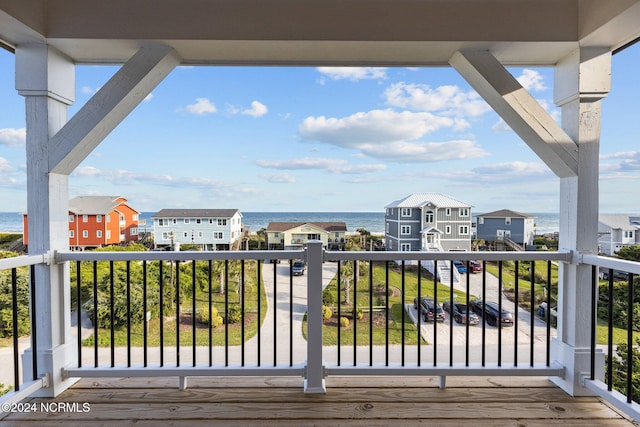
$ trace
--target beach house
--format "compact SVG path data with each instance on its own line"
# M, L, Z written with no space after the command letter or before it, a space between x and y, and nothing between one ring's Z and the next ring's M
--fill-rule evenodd
M139 212L128 205L126 198L118 196L82 196L74 198L69 201L68 223L68 235L70 248L77 250L134 242L138 240L138 230ZM27 215L24 215L24 233L23 238L24 244L28 245L29 235Z
M533 244L533 240L535 233L535 217L530 215L506 209L503 209L483 214L477 215L476 238L487 241L498 242L512 242L522 247Z
M270 222L266 230L267 240L267 246L270 250L295 249L305 247L308 241L313 240L317 240L322 241L323 247L332 250L344 250L347 227L345 222Z
M449 196L437 193L415 193L385 205L385 248L390 251L408 251L431 250L456 251L471 251L471 205L457 200Z
M158 248L174 249L184 244L196 245L205 250L228 250L238 244L242 236L242 213L237 209L163 209L153 215L154 246Z
M640 245L640 215L616 214L600 214L598 224L598 248L599 252L607 255L613 255L621 249L627 246Z

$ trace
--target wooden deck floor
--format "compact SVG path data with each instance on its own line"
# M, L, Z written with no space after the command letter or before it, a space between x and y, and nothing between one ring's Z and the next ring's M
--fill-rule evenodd
M326 395L304 395L301 379L269 378L216 378L189 378L189 389L179 391L177 378L84 379L56 399L29 399L28 403L49 405L49 411L42 410L32 413L13 413L0 420L0 426L74 426L89 425L112 426L263 426L409 426L413 425L493 427L498 426L627 426L636 425L594 397L572 398L543 378L447 378L447 389L438 389L438 378L328 377Z

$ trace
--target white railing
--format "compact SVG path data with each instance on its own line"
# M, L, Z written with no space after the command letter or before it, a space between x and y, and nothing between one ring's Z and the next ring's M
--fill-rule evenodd
M143 264L145 268L152 263L169 266L192 263L201 262L257 262L259 267L254 271L265 293L257 299L266 301L266 309L256 306L260 326L253 337L236 345L222 344L196 345L195 319L192 330L182 331L183 336L193 333L192 345L150 346L138 347L128 344L126 349L114 346L112 329L108 348L98 346L97 326L88 335L95 334L94 349L82 344L81 316L78 311L78 355L72 366L64 368L65 377L177 376L184 388L188 376L221 375L283 375L304 377L306 393L325 392L324 378L328 375L410 375L439 376L443 386L447 375L528 375L563 376L565 368L556 364L549 354L549 324L539 327L533 312L515 307L516 322L522 322L521 327L530 330L530 339L519 342L517 329L490 328L483 322L472 330L467 325L455 325L450 316L449 324L423 323L410 305L414 297L419 297L421 286L418 281L418 295L405 292L404 286L399 290L402 303L401 318L393 320L402 327L402 344L375 344L353 326L353 345L326 344L323 335L323 292L334 276L339 278L345 263L366 262L370 293L366 310L371 320L375 310L389 314L392 308L381 306L373 300L373 286L385 286L373 280L373 266L382 263L387 271L397 268L404 280L406 268L410 263L449 262L453 260L494 262L501 266L504 261L542 261L551 269L551 263L581 263L640 274L640 264L631 262L588 255L579 256L566 252L366 252L323 251L321 242L310 242L304 251L168 252L59 252L53 257L41 255L0 260L0 271L36 264L70 263L71 268L91 268L99 263L116 263ZM466 284L462 283L464 294L471 294L470 282L476 280L481 288L475 294L483 299L501 298L503 284L485 271L480 274L466 273ZM626 401L601 382L585 375L584 386L638 419L637 403ZM276 258L284 260L304 259L307 264L306 276L292 277L290 263L273 264L267 261ZM45 377L23 382L19 393L12 392L1 400L24 398L26 391L46 386ZM476 347L470 349L469 336L482 334L482 345L478 347L483 361L476 361ZM454 301L453 286L435 297L437 302ZM454 328L468 340L461 346L453 343ZM90 308L94 301L78 292L78 302ZM485 287L490 279L497 283L497 293L491 294ZM404 343L408 331L419 336L417 343ZM176 312L176 320L184 313L196 314L195 308ZM165 363L151 360L164 350ZM113 356L115 352L129 353L124 360ZM136 352L144 354L144 363L136 361ZM306 335L302 340L296 335L306 327ZM228 293L230 279L225 278L224 291ZM485 339L485 334L494 334L496 341ZM338 294L337 311L343 305ZM535 338L546 336L547 344ZM427 344L421 344L422 339L432 340ZM235 281L245 284L243 276ZM512 336L516 343L506 343ZM441 332L448 327L451 333ZM389 294L389 283L384 293ZM559 306L558 317L563 314Z

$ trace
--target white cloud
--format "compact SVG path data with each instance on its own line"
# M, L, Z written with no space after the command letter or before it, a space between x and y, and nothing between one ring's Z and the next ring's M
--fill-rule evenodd
M464 91L460 87L453 85L440 86L434 89L425 84L417 84L400 82L391 85L385 90L384 95L387 104L396 107L409 109L414 111L437 112L446 116L465 117L477 117L491 110L488 105L475 91Z
M424 142L415 140L442 128L461 128L461 122L453 118L437 116L427 112L398 112L389 110L376 110L365 113L357 113L344 118L309 117L304 120L299 129L303 139L358 150L366 156L398 162L425 162L482 157L488 154L474 142L465 140L445 142Z
M88 86L83 86L81 89L81 93L88 95L92 95L96 93L99 89L99 88L94 89Z
M16 170L6 158L0 157L0 188L25 188L24 171L17 172Z
M242 111L242 114L247 115L254 117L259 117L263 116L268 113L268 108L263 104L258 101L254 101L251 103L251 107L250 109L246 109Z
M515 79L528 91L539 91L546 90L547 86L545 85L543 76L537 71L529 69L524 69L521 75Z
M18 128L20 129L12 128L4 128L0 130L0 145L11 146L20 146L25 144L26 140L26 128Z
M601 163L600 168L601 173L605 172L609 173L618 172L627 172L640 171L640 151L627 151L625 152L619 152L603 155L600 156Z
M294 183L297 181L294 177L287 173L277 173L275 174L268 174L262 175L262 177L271 183Z
M386 169L386 165L380 164L348 165L346 160L340 159L313 157L307 157L303 158L282 160L258 160L254 163L261 167L282 170L325 170L332 173L343 174L365 174L378 172Z
M308 117L303 121L299 128L300 134L305 140L321 142L344 147L356 148L363 143L379 143L409 139L413 140L440 129L453 126L457 123L453 119L445 117L439 117L426 112L416 113L407 111L399 112L388 109L386 110L375 110L368 112L360 112L344 118Z
M417 142L395 141L384 144L362 144L359 148L362 152L368 156L394 162L406 163L425 162L436 162L452 160L459 160L484 157L489 154L474 142L467 140L454 140L456 141L438 142Z
M346 79L354 81L366 79L382 79L386 78L386 68L382 67L318 67L317 69L320 73L329 78L335 80Z
M210 102L207 98L197 98L195 103L186 106L187 111L193 114L200 115L209 114L217 112L215 105Z

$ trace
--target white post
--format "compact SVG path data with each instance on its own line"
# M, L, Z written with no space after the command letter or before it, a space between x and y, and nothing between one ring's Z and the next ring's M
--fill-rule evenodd
M323 352L323 339L322 328L323 322L322 303L322 275L323 253L322 242L318 240L312 240L307 243L307 261L308 265L307 282L307 299L308 303L307 314L307 335L308 339L307 348L307 356L306 377L304 383L304 393L326 393L326 387L324 377Z
M578 264L579 254L597 254L599 154L599 147L601 116L601 99L607 95L610 89L611 55L607 48L582 48L572 53L556 66L554 102L562 108L562 127L578 146L578 174L574 177L561 178L559 240L559 248L573 251L575 255L572 263L561 263L559 271L559 300L558 337L552 341L552 357L566 367L565 378L555 377L551 380L572 395L592 395L580 382L581 375L590 372L591 295L591 266ZM596 377L603 379L604 356L599 352L596 356Z
M51 173L49 158L50 150L49 140L67 122L67 106L74 102L75 84L75 65L55 50L44 44L20 45L16 51L16 90L25 97L27 137L26 143L27 159L28 222L29 232L28 249L31 254L49 253L53 257L56 251L68 249L68 175ZM52 261L49 265L35 265L36 294L30 297L36 308L34 320L37 326L37 359L39 376L49 373L50 380L48 388L40 390L36 395L49 397L57 395L73 384L74 380L62 380L62 368L77 362L76 341L71 337L69 270L67 264L56 264ZM23 369L25 380L31 380L32 364L32 349L27 349L23 356Z

